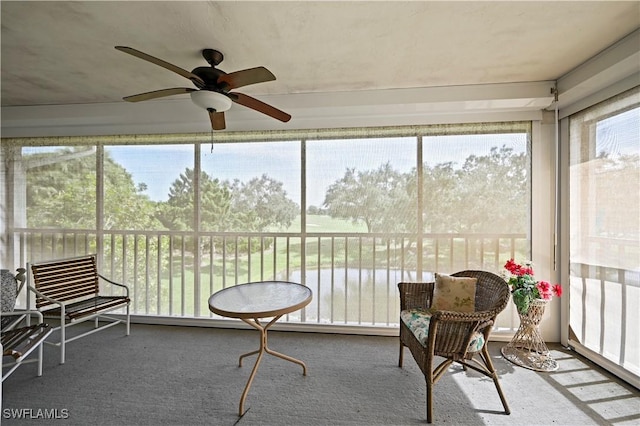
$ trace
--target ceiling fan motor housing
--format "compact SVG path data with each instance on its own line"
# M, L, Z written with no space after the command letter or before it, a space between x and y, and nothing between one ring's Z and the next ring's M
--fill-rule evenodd
M204 86L200 87L209 90L213 90L225 92L228 91L229 88L227 84L218 82L219 77L225 74L224 72L216 68L210 67L198 67L194 69L191 72L201 78L204 83Z

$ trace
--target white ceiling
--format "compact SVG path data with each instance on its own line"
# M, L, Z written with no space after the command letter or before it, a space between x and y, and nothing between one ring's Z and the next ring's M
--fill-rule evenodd
M124 96L171 87L193 87L189 80L155 65L113 49L117 45L130 46L185 69L207 65L200 53L205 47L219 50L226 56L219 68L228 72L263 65L274 73L278 80L244 87L237 90L285 109L287 96L320 94L347 95L386 90L554 81L640 27L640 1L582 1L521 2L395 1L284 1L108 2L86 1L62 2L1 1L1 103L3 107L121 103ZM227 114L228 125L236 111L247 108L235 105ZM326 96L319 107L332 108Z

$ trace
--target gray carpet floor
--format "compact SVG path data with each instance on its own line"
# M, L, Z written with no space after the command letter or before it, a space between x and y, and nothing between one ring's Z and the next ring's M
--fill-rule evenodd
M300 366L269 355L264 357L245 403L245 415L238 417L238 403L256 357L246 358L242 368L238 367L238 355L258 348L259 336L255 330L241 330L132 324L131 336L124 336L123 328L118 326L67 344L67 363L60 365L58 348L45 345L44 376L36 377L36 364L23 365L3 383L2 424L121 425L412 425L426 423L424 378L406 348L404 368L398 368L398 339L391 337L305 333L274 331L269 332L269 348L305 361L309 374L304 377ZM479 374L453 366L435 387L434 423L454 425L619 425L640 423L640 395L637 390L616 379L575 354L558 346L549 346L561 369L552 373L540 373L515 366L501 357L500 349L505 343L491 342L490 348L513 414L506 416L492 382ZM64 418L43 420L41 416L53 414ZM15 413L27 413L28 419L16 419Z

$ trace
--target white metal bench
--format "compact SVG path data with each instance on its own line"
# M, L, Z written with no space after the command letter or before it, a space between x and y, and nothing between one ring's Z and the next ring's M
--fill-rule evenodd
M65 349L66 343L118 324L125 323L126 327L126 335L130 335L129 294L129 289L126 285L114 282L99 274L97 270L97 261L95 255L87 255L78 257L29 264L30 275L29 290L35 294L37 310L43 313L44 317L55 317L61 322L52 330L60 332L60 340L56 342L44 342L53 345L60 346L61 363L65 363ZM66 333L66 328L91 319L95 319L95 327L78 335L67 338ZM108 285L115 286L124 294L117 296L100 294L100 281ZM123 308L127 309L125 318L116 318L105 314ZM99 326L100 319L106 320L107 324Z
M37 376L41 376L43 371L43 351L42 344L52 331L50 326L43 321L43 316L39 311L17 310L11 310L0 312L0 342L2 349L2 383L21 365L33 362L38 362ZM19 295L26 281L26 269L18 268L16 277L16 294ZM37 350L37 357L27 359L31 353ZM33 316L36 320L35 324L30 324ZM5 361L9 357L11 361Z
M41 377L43 370L43 353L42 344L52 331L51 327L47 324L43 322L43 318L41 313L37 311L21 311L17 312L0 313L2 328L0 335L0 339L2 348L2 383L19 367L24 364L31 362L38 362L38 367L37 375ZM33 315L37 317L37 323L30 325L26 325L22 324L26 317ZM31 353L37 350L37 358L27 359ZM11 357L12 362L5 362L5 357Z

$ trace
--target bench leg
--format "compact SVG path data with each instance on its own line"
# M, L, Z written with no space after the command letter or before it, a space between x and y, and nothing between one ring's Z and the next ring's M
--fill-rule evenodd
M65 355L66 333L65 308L63 305L61 309L60 328L61 333L60 348L60 358L61 356L60 364L64 364L65 362Z
M127 304L126 309L126 335L129 336L130 334L130 304Z
M38 377L42 376L43 372L43 350L44 342L40 342L39 344L38 353L38 370L37 375Z

